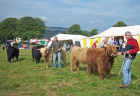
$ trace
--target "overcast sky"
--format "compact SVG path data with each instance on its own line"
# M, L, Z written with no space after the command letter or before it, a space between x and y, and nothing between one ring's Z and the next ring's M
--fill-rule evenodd
M96 28L101 32L109 28L118 21L120 20L125 22L128 25L140 25L140 0L0 0L0 21L4 20L6 18L11 17L20 18L24 16L40 17L40 18L46 22L46 26L60 27L64 27L69 28L71 25L76 24L80 24L82 30L86 30L90 31L91 29Z

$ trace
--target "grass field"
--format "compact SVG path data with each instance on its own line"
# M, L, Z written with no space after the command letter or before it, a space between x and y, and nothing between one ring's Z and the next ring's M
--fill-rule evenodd
M18 63L15 61L11 63L7 63L6 52L4 52L0 51L0 96L140 96L140 54L138 54L136 58L133 62L131 67L132 71L132 80L131 85L129 88L125 89L120 89L119 87L121 83L122 85L123 80L122 79L122 73L118 79L117 75L121 67L122 62L122 58L118 57L115 60L115 62L111 71L111 75L109 80L105 79L101 81L96 73L89 77L86 71L86 65L81 64L80 67L80 73L75 70L72 74L69 70L70 59L69 54L68 52L67 54L67 65L62 67L61 69L57 68L53 68L53 67L52 63L46 71L43 59L42 57L41 59L41 63L37 64L36 63L32 61L31 52L30 50L20 50L20 54Z

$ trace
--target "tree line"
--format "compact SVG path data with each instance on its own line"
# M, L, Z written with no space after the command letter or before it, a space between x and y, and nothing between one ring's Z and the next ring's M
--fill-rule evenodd
M19 36L24 40L29 40L31 38L40 38L44 35L42 34L45 33L46 27L44 22L39 18L35 18L28 16L26 16L19 19L15 18L8 18L4 19L1 23L0 21L0 43L2 43L6 41L7 40L12 39L18 36Z
M18 36L19 36L23 39L21 40L28 40L32 38L42 38L46 30L46 26L44 22L39 18L35 18L28 16L26 16L19 19L15 18L7 18L0 22L0 44L3 43L7 40L9 40L14 38ZM80 25L78 24L73 24L75 25L69 26L71 27L67 29L69 30L67 31L62 32L65 34L75 34L87 36L93 36L97 34L98 34L98 29L93 29L89 32L85 30L81 30ZM122 21L118 21L117 23L113 25L113 27L117 27L128 26Z
M88 36L92 36L98 34L98 30L96 29L92 29L91 32L89 32L86 30L81 30L80 25L79 24L75 24L69 27L71 28L67 29L69 30L62 33L66 34L74 34Z
M81 30L80 25L79 24L75 24L73 25L68 29L69 30L62 33L67 34L74 34L88 36L94 36L94 35L98 34L98 29L93 29L89 32L85 30ZM119 27L128 26L122 21L118 21L117 23L112 26L114 27Z

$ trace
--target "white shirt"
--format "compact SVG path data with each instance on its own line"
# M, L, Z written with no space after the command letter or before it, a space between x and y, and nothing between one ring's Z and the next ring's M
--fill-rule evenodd
M104 42L101 42L98 47L99 48L103 48L104 46Z
M113 40L109 40L108 43L109 45L113 45L114 43L114 41Z
M126 44L127 43L123 43L122 49L123 48L125 48Z
M47 44L47 48L49 48L52 43L52 41L51 41Z

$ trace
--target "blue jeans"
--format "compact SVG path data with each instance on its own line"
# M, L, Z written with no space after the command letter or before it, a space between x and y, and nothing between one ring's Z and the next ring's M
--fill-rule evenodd
M134 59L125 58L124 61L123 70L122 68L123 76L123 80L125 85L130 85L131 79L131 64L133 60Z
M61 67L61 52L56 52L58 53L54 53L53 56L53 62L55 69L56 67L56 59L58 55L58 64L60 69Z

